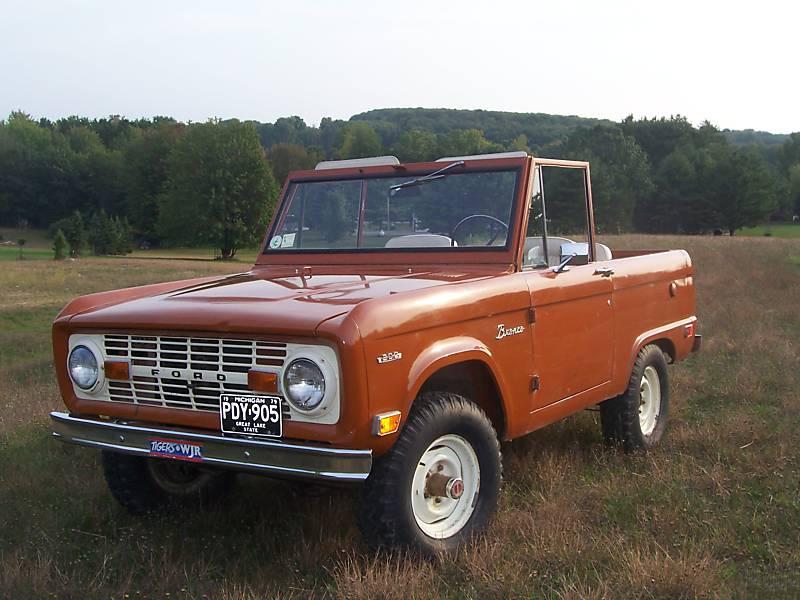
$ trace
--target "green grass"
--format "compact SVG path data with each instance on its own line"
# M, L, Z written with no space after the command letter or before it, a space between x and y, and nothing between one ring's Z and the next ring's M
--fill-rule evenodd
M257 477L246 477L223 505L203 510L180 510L143 519L126 514L108 494L96 451L57 444L49 436L47 412L62 407L53 379L49 335L51 319L70 298L83 293L142 283L241 270L242 264L173 260L85 259L71 262L9 261L0 268L0 473L0 597L133 598L157 597L246 599L267 597L422 598L800 598L800 427L800 346L800 312L794 300L800 287L800 271L785 256L800 257L800 240L626 236L603 239L613 248L687 247L695 263L702 352L671 368L670 426L661 446L648 454L627 456L603 447L596 413L585 412L511 443L504 451L505 485L500 510L488 534L454 557L431 562L404 555L369 550L359 536L352 515L357 496L352 491L308 489Z
M737 232L736 235L747 236L760 236L782 238L800 238L800 223L772 223L753 227L744 228Z
M54 255L52 250L37 248L30 248L26 245L23 249L22 254L22 260L43 260L48 259L52 260ZM20 260L20 247L0 246L0 261L5 261Z
M0 227L0 241L9 241L16 244L19 239L26 239L25 247L37 249L50 249L53 242L46 237L46 231L42 229L20 229L5 227Z
M216 260L219 256L219 249L207 247L199 247L195 248L157 248L145 250L135 250L128 256L132 258L159 259L191 259ZM238 250L232 262L237 262L252 265L256 261L260 248L247 248Z
M45 230L33 229L22 230L11 228L0 228L0 241L14 242L13 245L0 245L0 261L17 260L19 256L19 248L16 244L19 239L24 238L26 243L23 249L24 259L32 260L47 259L53 259L52 240L48 239ZM137 249L125 257L140 259L190 259L215 260L219 255L219 249L210 247L193 247L191 248L157 248L145 250ZM248 264L254 264L261 247L253 247L238 250L233 262ZM91 257L88 249L84 258Z

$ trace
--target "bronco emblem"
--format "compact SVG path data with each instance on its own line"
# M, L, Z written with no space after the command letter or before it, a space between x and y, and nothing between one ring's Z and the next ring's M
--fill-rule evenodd
M496 339L500 340L506 337L523 333L525 329L524 325L520 325L515 327L505 328L504 324L498 324L497 328L497 332Z

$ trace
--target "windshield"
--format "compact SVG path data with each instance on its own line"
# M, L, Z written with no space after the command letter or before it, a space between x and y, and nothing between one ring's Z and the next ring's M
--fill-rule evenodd
M509 238L509 230L519 170L486 171L461 173L455 168L434 178L418 181L412 176L297 182L290 185L282 208L264 253L298 250L367 250L415 248L457 249L474 248L505 248Z

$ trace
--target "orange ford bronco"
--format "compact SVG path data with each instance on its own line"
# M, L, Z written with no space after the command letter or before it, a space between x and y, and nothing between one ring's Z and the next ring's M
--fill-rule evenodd
M257 262L245 273L138 287L82 296L65 307L53 324L53 345L59 387L68 411L51 413L55 438L101 450L106 480L114 497L133 513L148 512L175 500L208 498L225 492L238 472L359 486L358 523L370 543L409 546L428 553L450 550L486 526L497 506L502 474L500 441L513 439L598 404L604 438L629 450L650 448L664 435L669 405L667 363L682 359L699 347L691 260L685 251L615 251L596 240L589 163L537 158L515 153L444 158L430 163L400 164L394 156L320 163L315 170L290 173Z

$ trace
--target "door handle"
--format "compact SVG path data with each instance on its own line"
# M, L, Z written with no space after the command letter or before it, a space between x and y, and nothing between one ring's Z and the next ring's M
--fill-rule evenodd
M614 274L614 270L612 268L608 267L600 267L596 269L595 270L593 274L596 275L600 275L604 277L609 277Z

